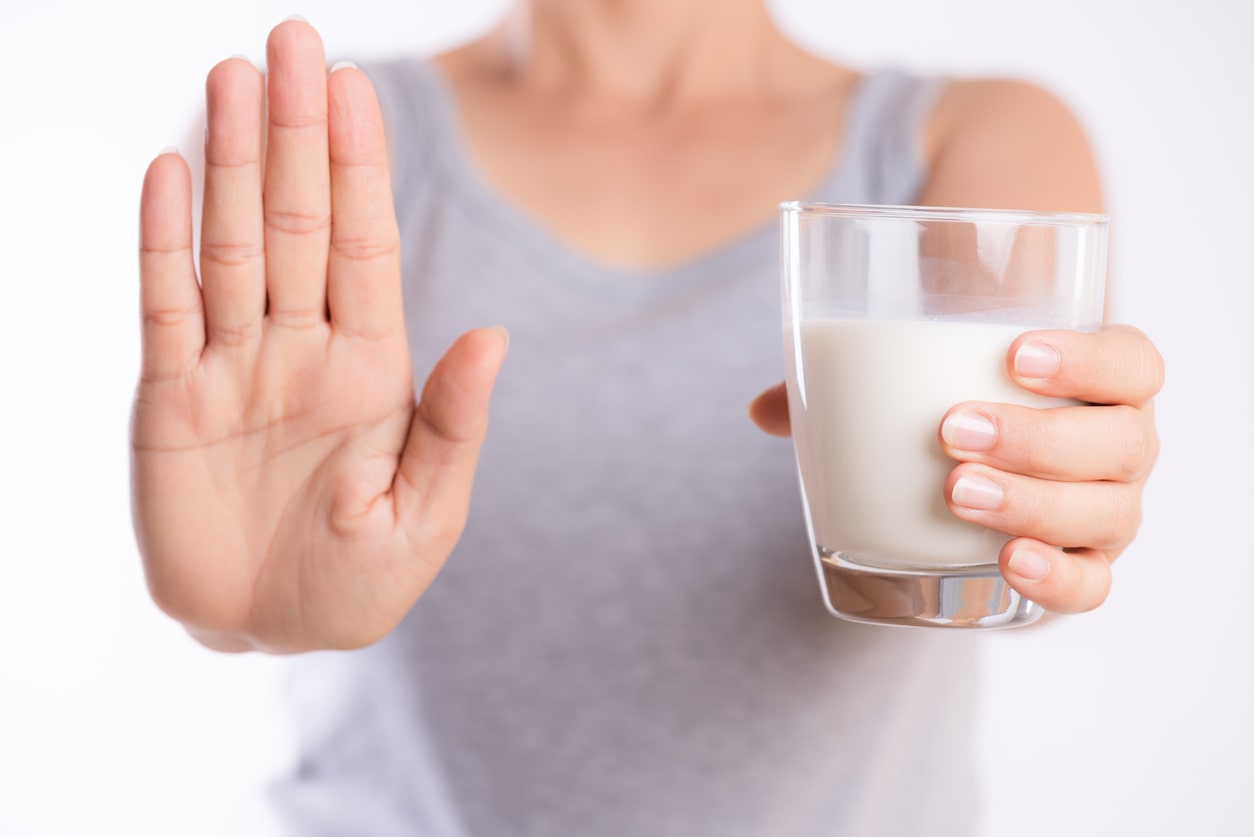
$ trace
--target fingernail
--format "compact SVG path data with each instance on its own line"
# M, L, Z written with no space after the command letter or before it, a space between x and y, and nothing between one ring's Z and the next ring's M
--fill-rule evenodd
M942 424L941 434L946 444L955 449L967 451L986 451L992 448L996 441L996 427L988 418L978 414L966 412L957 412L949 415Z
M988 511L994 510L1000 507L1004 499L1004 494L1000 486L996 483L983 477L971 474L963 475L955 484L951 494L953 502L957 505L968 509Z
M1060 367L1060 354L1056 348L1041 343L1029 342L1021 345L1016 351L1014 358L1014 369L1019 376L1027 378L1048 378L1057 373Z
M162 149L157 156L162 156L168 154L173 154L181 156L178 147L173 145L169 145Z
M496 332L501 336L505 350L508 351L510 340L510 335L508 330L502 326L495 326L490 329Z
M355 69L358 67L353 61L343 60L337 62L330 67L328 75L333 74L340 69L351 68Z
M1008 562L1008 567L1011 572L1027 580L1034 581L1040 581L1048 574L1050 567L1049 559L1033 549L1021 546L1013 552Z
M304 23L310 22L304 17L298 14L294 14L284 18L283 22L296 21Z

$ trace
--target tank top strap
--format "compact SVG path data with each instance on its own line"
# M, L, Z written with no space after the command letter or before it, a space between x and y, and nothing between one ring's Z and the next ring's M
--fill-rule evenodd
M840 162L820 199L846 203L913 204L926 180L927 168L921 152L921 136L936 100L946 84L945 78L920 76L892 69L870 72L859 82L846 116Z

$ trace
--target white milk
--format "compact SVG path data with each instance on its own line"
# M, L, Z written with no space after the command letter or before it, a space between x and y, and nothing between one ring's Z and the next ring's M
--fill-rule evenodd
M1014 384L1006 370L1007 349L1026 327L946 322L854 321L803 321L799 340L800 370L790 369L790 410L804 493L817 547L824 556L836 553L868 566L934 568L995 563L1000 548L1010 537L955 518L946 507L943 494L945 479L957 462L943 455L937 435L942 416L956 403L971 400L1053 406L1075 403L1033 395Z

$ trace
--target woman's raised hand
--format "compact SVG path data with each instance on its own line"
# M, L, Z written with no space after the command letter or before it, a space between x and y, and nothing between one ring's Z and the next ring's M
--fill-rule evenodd
M463 529L492 387L508 342L501 330L481 329L464 334L435 366L416 405L402 311L399 245L380 110L366 75L349 65L327 75L321 40L309 24L291 19L272 30L267 47L268 77L240 58L223 61L208 75L206 156L199 284L192 251L191 173L178 154L162 154L149 166L142 192L140 261L144 355L131 428L134 523L151 593L157 604L211 648L281 651L356 647L378 640L398 622L443 565Z

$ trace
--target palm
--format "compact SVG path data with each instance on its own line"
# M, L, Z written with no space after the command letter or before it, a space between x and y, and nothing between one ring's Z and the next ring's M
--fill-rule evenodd
M239 644L283 650L361 645L389 630L428 584L460 533L493 376L502 356L499 336L478 330L463 337L437 366L416 409L400 302L399 255L380 118L366 79L354 69L325 77L317 34L295 21L277 27L270 40L269 117L262 167L261 76L243 61L225 61L210 74L201 287L197 287L190 257L190 200L186 167L174 155L157 158L144 185L141 258L146 349L133 426L135 519L151 588L159 603L193 630Z

